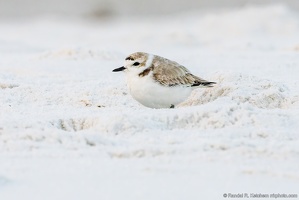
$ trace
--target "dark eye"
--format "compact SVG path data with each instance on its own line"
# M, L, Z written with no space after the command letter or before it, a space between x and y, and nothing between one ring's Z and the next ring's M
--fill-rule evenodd
M133 63L134 66L137 66L141 64L138 62Z

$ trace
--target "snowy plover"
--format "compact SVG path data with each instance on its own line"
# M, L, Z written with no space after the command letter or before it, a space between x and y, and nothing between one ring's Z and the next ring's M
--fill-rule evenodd
M125 71L126 73L127 82L130 92L134 99L141 103L144 106L152 108L174 108L174 106L184 101L191 93L193 89L200 87L212 87L215 82L210 82L191 74L187 68L175 62L159 56L141 52L137 52L128 56L125 60L125 65L119 68L113 70L113 72Z

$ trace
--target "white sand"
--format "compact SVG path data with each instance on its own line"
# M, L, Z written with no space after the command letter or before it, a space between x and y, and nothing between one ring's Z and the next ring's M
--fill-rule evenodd
M48 18L19 22L0 21L0 200L7 200L114 199L223 199L223 193L298 193L299 173L299 15L280 5L264 7L249 7L234 11L201 15L192 13L161 18L118 20L102 22L66 21L58 18ZM183 64L195 74L218 83L216 87L209 89L197 89L178 109L149 109L139 104L129 95L125 82L124 74L110 72L115 68L121 66L125 57L136 50L158 54Z

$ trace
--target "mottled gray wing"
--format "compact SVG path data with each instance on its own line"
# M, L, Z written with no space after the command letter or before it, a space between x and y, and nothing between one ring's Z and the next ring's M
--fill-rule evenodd
M167 59L161 58L157 58L153 60L153 77L156 81L165 86L178 86L178 85L190 87L197 86L210 86L215 83L213 82L209 82L194 75L190 73L188 69L181 65L173 61Z

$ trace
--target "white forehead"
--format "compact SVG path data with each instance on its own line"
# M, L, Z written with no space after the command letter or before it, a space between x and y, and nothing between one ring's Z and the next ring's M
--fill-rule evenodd
M137 61L135 60L125 60L124 64L125 66L129 66L133 64L133 63Z

